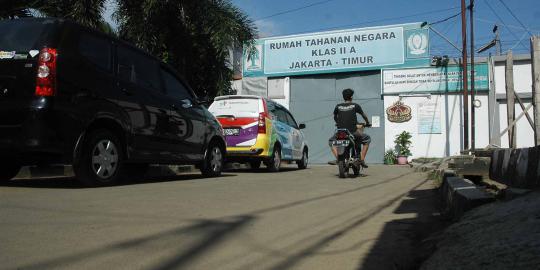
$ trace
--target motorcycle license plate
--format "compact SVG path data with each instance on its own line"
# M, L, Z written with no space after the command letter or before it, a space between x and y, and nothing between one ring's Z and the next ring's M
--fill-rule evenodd
M224 129L224 135L229 136L238 136L239 134L239 129L237 128L228 128Z
M335 146L347 146L349 143L349 141L347 140L336 140L331 143Z

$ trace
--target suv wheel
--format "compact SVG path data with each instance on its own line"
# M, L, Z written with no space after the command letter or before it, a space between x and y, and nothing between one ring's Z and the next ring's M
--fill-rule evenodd
M209 177L215 177L220 176L223 168L223 163L224 159L222 151L218 144L213 143L207 150L203 163L200 170L204 176Z
M298 161L297 162L298 168L301 169L306 169L308 164L308 153L306 149L305 148L303 152L302 159Z
M83 146L79 159L74 162L73 167L78 180L88 186L100 186L111 185L117 183L120 177L120 172L123 167L123 147L118 138L112 133L106 130L98 130L89 134Z
M3 160L2 162L1 160L2 167L0 170L0 181L6 181L10 180L16 176L20 170L21 166L15 163Z
M269 171L272 172L277 172L280 170L281 162L281 153L280 148L276 146L275 148L274 146L274 151L272 156L269 161L266 162L266 166L267 166Z

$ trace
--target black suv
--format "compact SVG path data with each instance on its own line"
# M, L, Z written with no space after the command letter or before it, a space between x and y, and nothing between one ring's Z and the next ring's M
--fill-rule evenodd
M23 165L71 164L78 179L88 185L102 185L113 184L125 176L136 176L144 173L149 164L193 164L199 166L203 174L209 176L220 176L226 149L221 126L185 82L168 66L157 59L125 42L66 20L50 18L0 20L0 181L6 181L14 177Z

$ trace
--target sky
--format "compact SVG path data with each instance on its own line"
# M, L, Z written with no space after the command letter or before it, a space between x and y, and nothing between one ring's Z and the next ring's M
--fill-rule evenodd
M333 30L337 30L427 21L433 23L432 27L456 45L461 48L461 16L450 17L460 12L461 0L330 0L230 0L250 17L258 29L260 37L267 37ZM493 27L496 23L499 27L503 55L510 49L516 54L530 54L530 43L529 38L531 34L540 35L540 0L475 0L474 18L475 47L478 48L492 40L495 36L492 32ZM445 55L458 57L461 53L432 31L431 36L431 55ZM105 17L111 22L110 17L114 9L114 0L108 0ZM485 56L490 53L495 54L494 48L480 55ZM471 0L466 0L467 5Z
M340 29L358 28L372 26L378 26L425 21L433 23L443 20L460 12L461 0L433 0L429 1L409 0L273 0L231 0L234 4L244 11L254 22L258 29L260 37L266 37ZM479 47L493 39L492 29L495 24L499 25L503 53L510 49L516 54L530 53L530 43L529 38L531 34L540 35L540 0L475 0L474 16L475 40L475 48ZM461 47L461 18L459 15L446 21L432 25L435 29L459 47ZM449 43L432 32L431 37L431 55L442 55L457 56L461 53L452 47ZM486 55L490 52L495 53L495 48L481 55ZM466 0L467 5L471 0Z

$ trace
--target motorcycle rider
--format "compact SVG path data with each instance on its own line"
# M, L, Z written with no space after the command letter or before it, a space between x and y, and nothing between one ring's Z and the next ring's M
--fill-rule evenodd
M364 118L366 127L370 127L371 123L359 104L352 102L352 98L355 92L351 89L347 88L342 91L344 102L336 105L333 113L337 128L343 128L348 129L355 137L356 144L362 144L362 147L360 159L361 159L360 164L365 168L369 167L365 162L365 158L368 151L371 140L370 136L364 133L363 132L363 126L358 124L356 113L358 113ZM336 139L335 134L329 139L329 143L332 152L337 161L337 149L331 143ZM329 164L335 165L336 161L331 161Z

